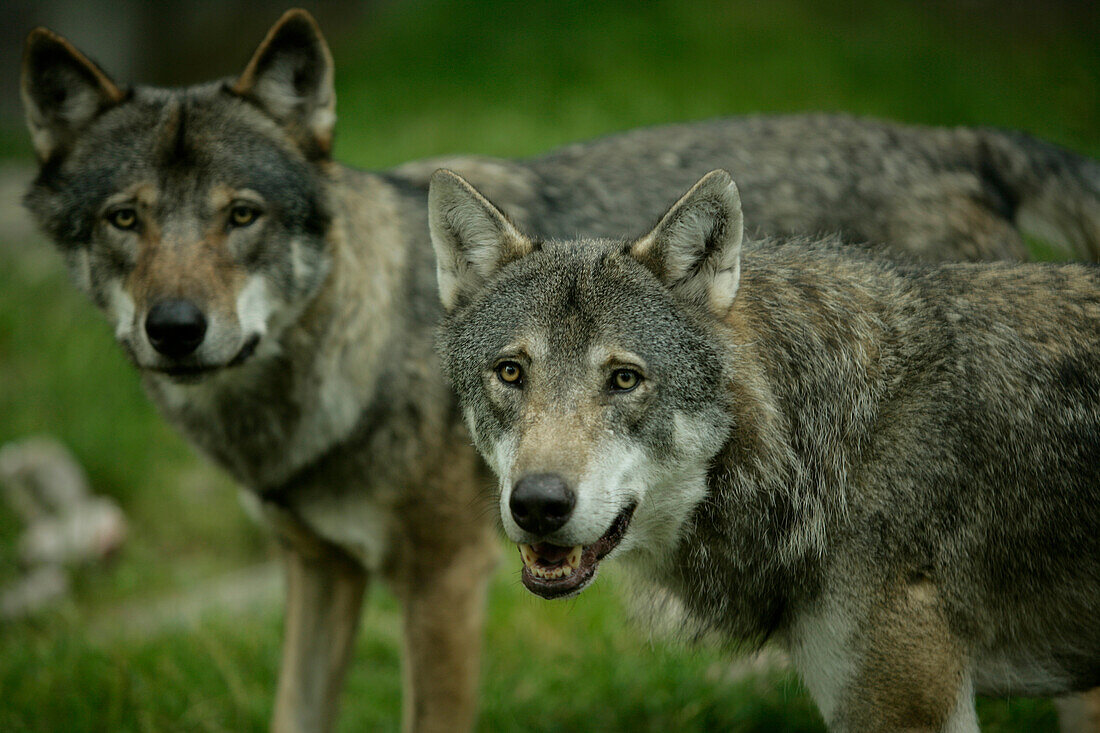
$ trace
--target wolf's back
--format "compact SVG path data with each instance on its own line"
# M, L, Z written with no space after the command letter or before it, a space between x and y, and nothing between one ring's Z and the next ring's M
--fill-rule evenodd
M983 178L1000 192L1010 209L1010 213L1020 229L1062 249L1074 259L1100 261L1100 163L1021 132L985 128L979 131L981 139L980 161Z
M1094 161L1023 134L982 128L905 125L845 115L807 114L750 116L642 129L569 146L523 164L537 179L540 196L531 206L538 234L549 237L620 236L660 217L668 202L710 169L727 168L737 180L749 229L772 235L840 234L846 242L884 244L892 249L928 261L1029 259L1024 230L1061 247L1076 259L1100 259L1100 166Z

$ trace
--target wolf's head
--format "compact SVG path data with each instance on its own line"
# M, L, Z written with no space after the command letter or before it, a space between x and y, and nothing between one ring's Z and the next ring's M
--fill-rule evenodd
M523 235L488 201L452 172L438 171L432 179L428 214L437 258L441 298L448 314L440 333L440 351L479 449L500 478L500 507L505 530L521 549L524 585L548 599L577 593L593 579L599 561L614 550L661 558L677 538L689 514L705 495L707 469L730 432L722 340L712 337L731 306L738 286L742 222L737 188L723 170L708 174L677 202L650 233L634 241L537 242Z
M197 381L271 348L278 333L319 289L328 268L326 235L330 220L323 169L329 153L335 116L331 56L313 19L303 11L290 11L273 27L239 78L176 90L120 87L64 39L43 28L28 36L22 72L22 91L28 124L41 168L24 202L62 252L76 282L108 316L118 340L139 368L178 381Z

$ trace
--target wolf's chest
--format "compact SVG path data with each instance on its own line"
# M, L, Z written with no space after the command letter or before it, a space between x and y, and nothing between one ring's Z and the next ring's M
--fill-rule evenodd
M259 490L283 484L300 470L346 438L360 418L362 407L353 390L333 379L302 381L285 372L269 369L263 374L226 374L217 383L182 386L163 382L149 385L151 395L169 421L192 443L246 486Z

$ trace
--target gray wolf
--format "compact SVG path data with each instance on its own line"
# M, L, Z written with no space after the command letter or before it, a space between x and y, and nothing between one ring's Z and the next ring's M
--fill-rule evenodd
M977 731L973 694L1056 695L1100 685L1100 267L1090 264L896 264L822 240L759 241L745 246L738 191L727 172L713 171L689 190L648 233L638 238L550 240L527 236L462 178L443 170L433 177L428 210L442 300L449 312L440 330L439 350L478 449L499 477L499 510L508 536L520 546L523 585L545 599L576 595L591 583L602 560L615 557L680 602L698 626L735 641L775 640L787 650L831 729Z
M462 730L473 722L484 591L496 544L487 491L493 480L474 452L450 390L440 381L431 336L440 315L427 221L427 182L438 161L418 162L377 174L351 170L332 161L335 108L332 57L315 22L304 11L291 11L275 24L239 76L177 90L121 86L64 39L42 28L29 35L21 80L28 124L41 167L25 203L69 266L74 282L101 308L159 410L188 440L259 498L284 547L288 581L285 641L273 716L276 730L331 728L368 577L381 578L395 590L405 615L405 726L417 730ZM1097 211L1097 164L1030 137L990 130L918 128L830 115L733 120L634 132L522 161L470 157L447 160L514 213L519 224L548 236L613 234L621 226L658 214L668 198L712 166L730 166L757 183L756 222L774 231L827 229L859 243L890 239L918 258L1024 257L1020 226L1031 220L1080 257L1098 253L1095 219L1076 214ZM632 190L632 195L594 197L590 193Z

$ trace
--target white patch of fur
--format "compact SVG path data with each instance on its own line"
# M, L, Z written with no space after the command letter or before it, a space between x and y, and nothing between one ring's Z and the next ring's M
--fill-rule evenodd
M43 125L32 119L28 119L28 126L31 132L32 141L32 145L41 159L46 160L59 143L58 136L55 135L52 129Z
M678 542L689 516L696 506L704 500L708 491L707 474L710 458L721 448L721 438L704 419L676 412L673 416L673 452L675 457L670 463L658 464L647 460L639 472L639 478L646 483L643 500L636 511L630 530L618 549L620 553L632 552L635 561L648 566L660 565Z
M706 473L709 458L715 450L714 441L707 438L703 422L683 415L675 415L673 436L676 458L671 462L655 462L643 447L611 432L591 453L597 457L586 468L576 488L577 502L570 522L558 533L566 543L590 544L605 534L619 513L633 501L637 506L626 534L613 554L630 557L633 562L647 565L660 564L674 548L693 509L705 498L707 490Z
M370 571L380 571L385 561L393 525L393 512L359 492L335 492L323 496L307 498L296 506L306 523L321 536L348 551Z
M706 476L710 458L720 447L719 436L711 436L704 419L678 414L673 417L673 439L676 458L669 462L654 461L643 447L609 430L590 453L595 458L586 466L575 488L576 504L568 523L553 535L557 544L592 544L606 533L620 512L633 502L637 506L626 534L611 555L627 557L632 564L651 568L662 563L678 542L691 512L705 497L708 490ZM531 537L511 519L509 503L518 444L513 436L496 443L485 459L501 479L500 510L505 531L514 542L532 541Z
M596 458L589 463L575 489L576 503L572 517L564 528L558 532L574 544L591 544L605 534L619 513L632 501L641 501L647 487L646 475L647 463L644 451L639 447L610 435L590 453Z
M824 607L799 615L786 635L787 650L803 682L830 728L835 725L839 704L855 678L859 661L852 650L852 643L857 630L852 618L842 607L833 603L827 603ZM975 709L970 675L966 672L957 692L956 705L942 729L946 733L975 733L979 730Z
M330 107L326 106L315 109L310 116L307 122L308 127L314 135L321 139L326 139L330 137L334 128L337 118L335 111Z
M470 407L464 407L463 412L464 420L473 441L476 445L478 442L478 433L476 425L476 412Z
M305 423L298 440L294 441L293 445L303 444L309 447L300 460L304 462L322 451L324 447L340 441L353 429L360 418L364 405L363 396L356 394L361 391L361 387L353 383L343 369L347 366L334 358L318 363L314 378L319 386L317 407L313 412L316 419Z
M295 283L301 283L305 281L306 277L309 273L309 268L303 258L301 245L297 239L290 240L290 258L292 278Z
M273 309L273 305L269 289L265 278L260 275L251 275L238 295L236 306L238 320L242 334L246 338L253 335L263 336L267 331L269 318Z
M740 270L738 261L733 268L720 271L713 277L708 292L708 306L713 313L724 314L730 307L738 289Z
M854 633L852 618L836 605L829 605L814 612L800 615L796 618L788 635L788 652L805 685L819 708L825 721L830 724L833 720L844 689L853 681L856 669L856 660L851 648L851 640Z
M518 439L513 435L507 435L494 443L491 450L485 454L485 459L491 469L499 477L499 509L503 526L507 535L515 541L524 541L528 539L524 531L512 519L509 503L513 484L514 469L518 454ZM472 421L467 422L472 426Z
M956 705L949 718L943 726L944 733L979 733L979 725L975 707L973 686L969 671L965 675L959 690Z
M107 289L106 312L114 330L115 338L121 342L128 341L134 333L135 305L130 295L124 290L121 280L111 280Z
M617 550L621 554L628 554L631 562L653 568L662 565L679 542L691 511L703 500L707 492L705 469L698 470L677 475L666 473L656 474L650 479L645 498L636 511L627 534Z
M447 254L438 254L436 272L441 301L447 311L453 309L456 304L458 295L461 291L461 280L459 266L454 256L450 253Z

